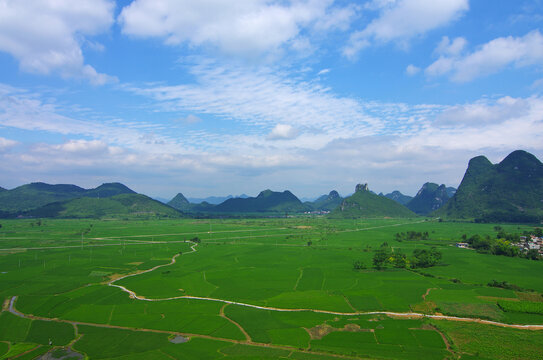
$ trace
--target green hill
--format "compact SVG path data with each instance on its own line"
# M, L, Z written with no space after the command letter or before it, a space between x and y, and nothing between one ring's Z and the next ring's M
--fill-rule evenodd
M198 204L190 203L185 197L182 193L178 193L172 200L168 202L168 205L174 208L183 212L189 213L193 213L212 212L215 207L216 206L204 201Z
M333 190L327 195L323 195L319 197L319 198L312 202L308 202L304 203L312 208L312 210L319 211L333 211L336 207L340 205L343 199L337 191Z
M358 184L355 189L355 193L351 196L344 199L342 203L335 210L331 212L330 216L336 218L387 217L416 217L416 215L410 210L395 201L382 196L376 195L369 190L367 184L362 185Z
M493 165L485 156L479 156L470 160L464 178L455 194L447 204L435 212L435 215L450 218L473 218L483 221L510 221L514 222L531 221L538 221L543 215L543 165L536 157L529 153L521 150L517 150L508 155L500 164Z
M276 192L269 190L264 190L257 197L241 198L231 198L216 206L211 210L214 212L245 213L270 212L275 212L279 213L290 212L290 213L301 212L310 210L307 206L303 204L298 198L289 191L280 192Z
M182 193L178 193L174 198L166 204L174 208L182 211L186 211L190 206L190 203L185 197Z
M393 200L405 206L413 197L411 196L405 195L401 193L402 192L396 190L391 193L384 195L380 194L380 195L392 200Z
M0 192L2 192L7 191L7 190L1 187L0 188Z
M121 194L106 198L85 197L59 202L52 203L23 213L24 216L37 217L60 218L94 218L143 217L159 217L178 218L182 216L182 213L171 207L163 204L144 195L138 194Z
M427 182L422 187L418 192L415 197L406 204L407 208L416 213L422 215L426 215L438 209L446 203L449 199L448 191L446 186Z
M121 194L129 193L133 194L136 193L120 183L114 183L104 184L94 189L84 189L75 185L61 184L54 185L38 182L20 186L14 189L0 192L0 210L9 213L15 213L39 208L51 203L58 202L83 197L108 197Z
M124 194L136 194L136 193L123 184L119 183L106 183L101 185L94 189L90 189L85 192L84 197L95 197L99 198L110 197L117 195Z
M14 189L0 192L0 210L7 212L14 212L23 211L40 207L50 203L76 198L82 196L86 190L80 187L73 185L68 185L64 184L52 185L39 182L20 186Z

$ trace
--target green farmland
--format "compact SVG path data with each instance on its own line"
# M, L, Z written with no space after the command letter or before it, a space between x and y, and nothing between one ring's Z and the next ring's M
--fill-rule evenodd
M189 219L144 221L99 220L3 220L0 230L0 295L3 305L0 321L0 359L34 359L46 353L59 357L102 359L466 359L540 359L543 355L543 325L543 269L543 261L484 254L452 246L464 235L485 234L495 235L494 224L403 219L346 220L319 218L290 218L286 219L204 220ZM437 248L443 255L437 266L413 270L388 267L379 271L372 266L372 257L385 241L394 251L410 254L416 249ZM397 241L394 234L405 231L428 232L430 239ZM500 226L510 233L521 233L534 227L508 224ZM489 287L491 281L511 283L514 288ZM357 261L365 266L355 271L352 265Z

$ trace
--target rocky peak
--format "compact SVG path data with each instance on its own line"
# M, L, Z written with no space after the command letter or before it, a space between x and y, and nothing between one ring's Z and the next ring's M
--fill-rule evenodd
M333 190L329 193L328 198L329 200L336 199L340 197L339 193L335 190Z
M367 183L363 184L357 184L355 188L355 192L364 191L369 191L369 188Z

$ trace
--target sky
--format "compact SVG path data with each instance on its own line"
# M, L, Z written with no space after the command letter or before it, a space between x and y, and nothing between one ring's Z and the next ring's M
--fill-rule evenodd
M289 190L300 197L317 197L334 189L345 195L353 192L356 183L368 183L371 190L386 193L396 190L413 196L426 181L458 187L471 157L485 155L495 164L516 149L526 150L543 160L543 0L279 0L118 0L0 0L0 186L9 189L31 182L70 183L91 189L105 182L121 182L140 193L169 199L179 192L190 198L244 193L255 197L263 189Z

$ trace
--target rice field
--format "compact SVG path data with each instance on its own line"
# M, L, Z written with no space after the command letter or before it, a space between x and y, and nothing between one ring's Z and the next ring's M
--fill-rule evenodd
M4 220L0 232L0 297L4 304L0 319L0 358L34 358L49 351L68 348L91 359L143 358L150 359L281 359L320 359L343 358L414 359L472 358L532 359L541 358L543 330L516 329L467 321L462 322L405 316L411 313L491 320L506 324L542 324L543 262L481 254L452 246L465 234L495 234L494 224L442 223L421 219L385 219L331 220L324 218L290 218L286 219L197 220L193 219L140 221L54 220ZM372 267L373 254L384 241L394 250L409 254L415 249L435 247L444 254L438 266L417 270L388 268L380 271ZM394 234L406 231L428 231L430 240L395 242ZM505 281L522 289L518 291L486 286L492 280ZM530 226L501 225L507 232L522 232ZM485 341L470 342L465 339L479 332L487 334ZM190 341L175 344L168 340L177 335L186 336ZM365 269L353 270L354 261L363 262ZM522 339L519 343L502 340L508 336ZM9 304L12 299L16 310L12 314ZM382 312L395 312L402 316L387 315Z

